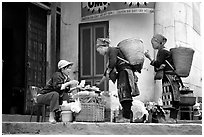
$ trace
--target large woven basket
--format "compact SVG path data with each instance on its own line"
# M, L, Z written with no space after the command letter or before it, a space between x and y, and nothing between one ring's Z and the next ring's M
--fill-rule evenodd
M176 73L181 77L188 77L190 72L193 58L194 50L190 48L183 47L179 47L177 48L173 48L169 50L172 52L172 56L174 64L176 69Z
M103 104L93 103L81 103L81 107L82 107L80 112L76 115L75 120L78 122L103 122L104 120L104 116L105 106Z
M140 40L136 38L128 38L130 39L126 39L122 41L117 45L120 49L124 55L126 59L130 62L130 64L134 65L143 64L144 60L144 49L142 40Z

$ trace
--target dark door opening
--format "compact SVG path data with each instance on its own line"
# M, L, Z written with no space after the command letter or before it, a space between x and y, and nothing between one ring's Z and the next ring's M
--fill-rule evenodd
M2 75L3 80L2 83L2 113L5 114L21 114L23 113L24 105L24 91L25 91L24 87L25 79L24 80L25 74L25 64L25 42L26 28L25 30L26 24L26 10L25 5L23 2L22 4L16 3L9 3L3 2L2 5L2 55L3 63L2 70L3 68Z
M2 5L2 57L3 61L2 68L2 113L5 114L24 114L28 112L26 110L27 102L30 98L27 90L29 85L34 85L38 86L45 85L46 71L46 58L47 22L47 12L38 7L31 3L17 2L3 2Z
M104 71L106 67L106 58L98 53L96 50L96 42L97 38L108 37L108 22L106 21L102 22L92 23L88 23L80 24L79 27L80 27L79 32L80 36L78 37L80 38L79 43L80 43L79 50L79 79L82 80L86 80L86 85L93 85L97 82L99 82L103 75ZM99 88L102 90L107 90L108 88L108 81L107 81Z

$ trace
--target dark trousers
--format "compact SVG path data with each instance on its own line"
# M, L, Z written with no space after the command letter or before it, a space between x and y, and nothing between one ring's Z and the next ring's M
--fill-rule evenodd
M54 92L45 93L47 94L42 94L38 96L37 97L37 103L41 104L45 104L50 106L50 112L54 112L60 108L59 103L59 94L57 92L53 91Z
M133 113L131 109L132 104L132 100L126 100L121 102L120 102L122 106L122 114L124 118L131 119L133 115Z
M59 99L59 103L60 105L64 102L62 101L67 101L67 103L68 103L72 102L71 95L68 94L70 93L66 93L64 92L60 95Z
M177 119L178 112L179 110L179 101L173 101L172 103L173 109L170 110L170 118Z

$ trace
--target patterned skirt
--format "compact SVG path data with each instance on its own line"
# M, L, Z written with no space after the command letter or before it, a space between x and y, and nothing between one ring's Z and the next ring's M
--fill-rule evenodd
M162 80L162 96L163 108L169 109L173 108L177 108L180 100L180 94L179 89L180 87L178 77L175 75L168 74L164 74L164 78Z
M118 91L119 102L121 102L127 100L132 100L131 89L131 87L129 83L129 79L128 74L126 70L123 70L119 72L118 75L118 81L117 85Z

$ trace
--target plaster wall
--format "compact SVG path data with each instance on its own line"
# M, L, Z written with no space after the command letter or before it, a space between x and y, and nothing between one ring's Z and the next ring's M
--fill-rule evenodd
M167 43L165 44L167 48L182 47L188 47L194 49L195 51L190 74L187 78L182 78L183 82L184 82L185 86L187 86L194 90L194 95L197 96L202 96L202 59L201 34L196 31L193 25L194 18L193 13L195 16L195 11L196 11L200 12L198 7L195 7L196 3L188 2L158 2L160 3L156 3L155 10L155 21L154 28L155 28L154 32L162 34L168 38ZM196 14L197 18L200 15ZM195 6L193 9L193 5Z
M111 45L116 46L121 41L127 38L135 37L143 39L145 50L149 50L153 55L153 50L151 45L150 40L153 34L154 14L131 14L129 15L117 15L108 17L98 20L90 21L92 22L109 21L109 36L111 40ZM80 3L74 3L68 2L61 4L62 10L62 16L63 22L69 25L62 24L61 31L62 35L61 40L61 48L60 53L62 59L67 59L75 62L74 69L72 77L78 78L78 65L77 67L78 59L78 24L84 22L81 22L81 7ZM154 87L153 72L153 68L148 64L150 63L146 58L144 64L141 74L137 73L135 74L139 77L138 85L141 95L135 98L145 101L154 100ZM109 85L109 90L113 92L113 94L117 94L116 91L116 84L114 85L110 80Z
M104 21L109 21L109 36L111 40L111 45L116 46L121 40L132 37L137 37L142 39L144 43L145 50L149 50L150 53L153 57L156 53L152 48L150 41L154 33L160 33L167 37L168 40L165 46L170 49L179 45L190 47L194 49L195 51L194 57L192 65L191 72L188 78L183 78L183 80L187 86L194 90L195 96L202 96L202 64L201 62L202 58L201 35L196 32L193 28L193 20L192 13L193 15L192 3L181 3L169 2L161 3L163 2L156 3L155 10L155 14L142 14L116 15L91 21L81 22L81 2L67 2L61 3L62 13L61 36L61 43L60 58L69 60L74 62L73 71L71 78L78 79L78 54L79 36L78 31L79 23L95 22ZM153 67L149 65L149 60L145 59L144 65L141 74L137 73L135 74L139 77L138 85L141 95L135 98L144 101L157 101L160 96L161 98L161 81L154 81L153 78L154 74ZM116 94L116 86L110 80L109 85L109 90L112 91L112 94Z

